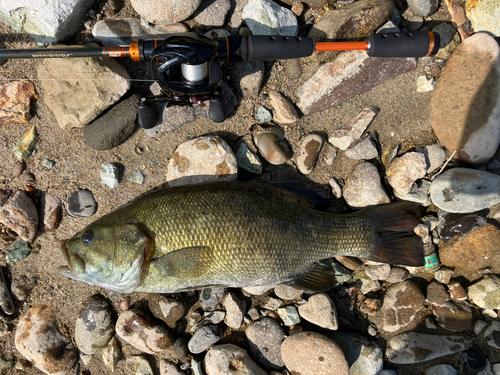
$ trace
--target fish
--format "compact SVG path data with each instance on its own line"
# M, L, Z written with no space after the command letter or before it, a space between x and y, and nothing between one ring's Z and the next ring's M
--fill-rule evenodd
M329 260L337 256L352 256L374 261L418 267L425 265L423 243L413 230L421 221L417 203L399 202L369 207L349 214L335 214L314 209L309 200L300 194L272 184L261 182L218 182L214 183L164 188L141 196L91 223L62 244L61 251L67 265L59 268L60 273L73 279L122 293L144 292L151 293L171 293L213 287L244 287L286 284L312 291L328 290L337 283Z

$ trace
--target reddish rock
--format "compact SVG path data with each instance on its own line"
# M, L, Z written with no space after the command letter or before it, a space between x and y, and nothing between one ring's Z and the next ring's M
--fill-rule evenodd
M14 193L0 209L0 222L10 229L15 232L24 240L31 243L35 238L38 225L38 214L36 206L29 196L23 190L19 190Z
M487 224L469 233L453 244L446 244L440 248L439 254L442 264L455 269L455 277L463 276L470 280L475 280L481 277L481 270L488 270L493 274L500 274L500 253L498 250L498 244L500 244L500 229L491 224Z
M451 299L458 301L465 301L467 298L467 293L463 286L458 282L452 282L452 283L448 285L448 287L450 294Z
M20 80L11 82L5 85L0 88L0 125L3 125L7 123L18 124L27 123L31 117L30 111L31 109L30 105L31 101L39 98L31 81Z
M42 198L40 206L41 206L41 215L40 222L43 223L43 230L46 232L52 232L56 230L60 222L61 218L61 211L62 205L60 199L52 195L47 193Z

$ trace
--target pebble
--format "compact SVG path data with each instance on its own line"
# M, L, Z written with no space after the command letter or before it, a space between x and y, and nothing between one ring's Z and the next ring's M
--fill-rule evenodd
M238 168L236 158L229 145L223 140L217 136L209 135L196 138L183 143L179 145L172 156L169 161L167 175L167 180L170 187L191 184L224 181L232 181L236 180Z
M244 98L257 98L261 88L264 77L264 62L256 61L254 62L236 62L233 68L230 72L230 77L236 88Z
M24 171L26 169L26 165L24 161L21 161L17 160L14 165L12 176L16 178L20 176Z
M337 198L341 198L342 196L342 189L338 183L334 178L332 178L329 180L329 184L332 190L332 194Z
M222 322L226 316L226 312L224 311L213 311L206 314L205 314L204 318L198 322L191 328L191 332L195 332L196 331L200 328L208 324L212 324L216 325Z
M282 284L280 285L279 285L274 288L274 292L277 297L283 300L292 300L299 299L304 292L304 291L288 285Z
M416 147L416 151L424 154L427 166L427 175L435 171L442 166L446 158L446 153L444 149L438 144L432 144L434 145L429 145L424 148Z
M115 320L112 315L112 307L109 301L103 296L99 294L95 294L88 299L80 311L76 321L75 332L75 342L81 352L90 355L95 354L97 351L106 346L114 335L114 330Z
M89 217L95 214L97 210L97 203L93 194L91 191L84 189L86 190L79 190L75 191L68 196L67 201L67 210L70 215L74 217Z
M229 11L232 3L228 0L204 0L198 8L193 15L194 20L200 24L206 26L223 26L227 15Z
M400 194L396 191L394 191L394 195L399 199L413 202L419 203L424 206L429 206L431 202L429 195L430 185L431 187L431 181L425 180L426 179L421 179L416 181L411 187L409 193L405 194Z
M351 51L341 53L336 59L321 66L314 75L298 88L297 92L298 100L297 105L304 114L312 114L324 111L344 103L354 97L367 91L389 79L416 69L417 65L415 58L386 58L382 60L369 58L365 51ZM378 10L372 0L368 9ZM391 1L379 0L390 4L391 9L394 7ZM365 3L366 7L366 0L362 0L355 3ZM327 16L335 12L327 12Z
M472 323L473 313L471 308L466 305L450 301L446 301L439 305L436 304L432 306L432 312L438 324L443 328L450 331L457 332L470 331L472 328Z
M38 139L38 134L34 125L16 142L13 148L14 154L19 161L24 161L29 159L35 149Z
M226 295L226 290L223 288L205 288L200 291L199 298L204 310L212 311L216 308Z
M438 10L439 6L439 1L437 0L408 0L408 4L413 11L421 16L426 17L430 16L436 12Z
M103 163L101 166L100 176L102 184L103 183L112 189L117 187L119 183L119 171L118 166L114 163Z
M188 361L189 357L188 343L187 339L183 337L179 337L174 343L173 346L173 350L177 358L180 362L185 363Z
M484 339L487 345L491 348L496 349L500 349L500 339L499 341L500 333L500 321L492 321L489 325L484 331Z
M379 157L378 152L377 145L375 141L371 135L365 137L358 143L349 149L345 150L345 156L350 159L357 160L369 160L374 159Z
M366 298L363 302L360 307L360 310L364 313L369 315L374 316L377 314L380 309L382 304L380 300L373 298Z
M150 23L157 25L167 25L183 21L192 15L198 9L202 2L202 0L191 0L183 2L168 2L164 0L153 0L146 3L140 0L131 0L131 4L133 8L140 16L145 18Z
M24 275L20 275L12 280L11 287L12 294L20 301L25 301L28 297L33 287L33 280L30 276Z
M23 124L28 122L31 118L31 103L34 99L38 99L33 82L26 80L16 80L0 86L0 101L2 104L2 110L0 113L0 126L6 124Z
M306 303L299 306L298 310L301 317L306 320L316 325L326 329L334 330L338 330L338 323L337 312L334 303L326 293L319 293L310 297Z
M44 159L41 159L40 164L41 166L46 168L49 169L53 169L56 163L55 162L55 161L50 160L46 158L42 158Z
M255 364L246 351L233 344L224 344L215 346L210 349L205 357L205 369L207 374L214 375L236 374L259 375L268 375L265 371Z
M482 317L488 320L492 320L497 318L498 316L498 315L495 310L491 309L482 309L481 312Z
M281 300L277 298L272 298L271 296L263 305L262 303L262 307L268 310L273 311L284 305L284 302Z
M360 290L362 294L366 294L371 292L376 291L381 289L381 285L379 281L375 280L373 280L367 276L365 272L359 272L354 276L353 280L357 281L357 284L360 288Z
M271 0L249 0L247 4L243 9L242 15L245 22L252 32L252 35L271 35L296 36L298 31L298 25L296 16L292 11L279 5Z
M449 295L444 285L436 281L432 281L427 287L427 301L431 304L443 305L445 302L449 300Z
M291 305L283 307L277 309L276 311L283 322L284 325L288 326L292 326L296 325L300 323L300 318L296 307Z
M137 108L140 97L136 94L122 101L115 105L103 115L99 117L84 128L84 139L87 145L93 149L100 151L109 150L125 142L133 133L136 128Z
M380 176L377 167L368 162L363 162L356 165L346 181L343 191L343 195L348 204L353 207L365 207L369 205L376 205L390 202L390 198L385 191L382 185Z
M326 164L332 166L337 156L337 148L332 145L329 143L328 142L325 146L327 149L324 156L324 160Z
M236 330L240 328L242 323L246 308L245 301L240 300L235 293L229 292L221 303L226 311L226 315L224 321L227 326Z
M262 123L266 123L271 121L272 119L272 113L262 106L259 106L256 116L259 122Z
M422 153L414 152L408 152L401 157L397 158L388 165L386 173L386 177L389 183L398 194L404 195L410 193L412 187L416 180L426 177L427 165L425 157Z
M357 116L346 123L339 129L332 132L329 138L329 142L340 149L345 151L357 140L358 140L367 128L379 111L379 109L374 107L367 107Z
M265 370L268 371L274 370L279 371L283 371L284 367L284 363L282 359L280 347L285 337L285 333L281 326L272 319L267 317L265 317L249 326L244 330L249 343L249 352L252 358L254 358L257 364Z
M49 306L38 304L31 308L24 316L20 317L17 326L15 336L15 347L23 356L35 365L35 367L47 374L66 374L73 366L78 358L78 351L73 345L70 340L61 334L55 323L55 317Z
M205 351L219 341L222 337L221 330L217 325L206 325L199 329L191 338L188 343L188 348L191 353L195 354L199 354Z
M1 268L0 269L0 307L3 312L9 315L13 314L15 310L15 306L11 295L9 291L8 286L6 282L4 274Z
M285 60L285 74L288 78L292 79L296 79L300 77L302 73L302 69L299 57L294 59L289 59Z
M414 319L417 314L425 305L425 298L417 285L410 281L404 281L402 283L390 286L385 293L382 307L379 312L380 318L382 324L378 327L387 332L396 332L408 326Z
M290 372L305 375L329 375L333 374L342 375L348 375L349 371L349 366L342 350L338 344L325 336L318 333L305 331L291 335L284 340L281 346L282 357L286 367Z
M13 244L11 248L8 252L6 257L7 263L12 264L16 263L28 257L32 250L31 245L27 242L21 239L17 239Z
M448 286L450 294L450 298L456 301L465 301L467 298L467 293L463 287L459 282L454 282L448 285Z
M190 31L185 25L180 23L176 23L168 25L151 25L142 23L140 19L134 18L121 18L119 19L106 19L97 21L92 28L92 35L102 46L129 46L133 40L144 39L148 37L152 38L163 39L174 34Z
M175 298L169 298L159 294L148 294L148 306L153 315L157 318L165 322L169 327L173 329L176 325L177 321L183 317L185 313L185 307L183 301Z
M159 364L160 374L161 375L185 375L185 373L180 370L177 366L169 362L165 359L162 359Z
M428 79L426 76L419 76L416 81L417 85L416 91L419 92L429 92L434 90L435 86L435 82L433 78Z
M134 355L126 357L126 366L128 370L132 373L136 375L154 375L154 373L150 363L147 359L142 356Z
M426 318L425 323L426 328L433 330L434 330L438 328L438 325L434 318L431 316L430 316Z
M373 280L387 280L389 277L391 273L391 266L388 264L383 264L379 265L370 265L365 268L365 272L367 276L371 278Z
M438 58L447 60L456 47L460 44L460 37L457 31L452 25L448 23L443 22L433 27L431 31L436 33L440 36L441 42L441 46L439 51L434 57Z
M119 337L134 347L148 354L156 354L165 352L174 342L171 334L162 326L153 321L144 313L138 310L130 309L121 313L116 323L116 332Z
M424 375L457 375L458 373L456 369L452 366L447 364L439 364L430 367L426 369Z
M48 193L44 193L42 197L40 204L40 214L41 212L40 222L43 223L43 228L44 232L51 232L55 231L58 227L61 219L62 204L60 199Z
M129 181L137 184L142 185L145 183L145 177L143 173L141 171L137 170L133 175L126 179Z
M323 138L318 134L309 134L301 142L299 155L297 157L297 167L301 173L306 175L312 172L315 167L321 150L323 145Z
M108 344L102 351L102 358L103 362L107 368L113 372L115 371L118 362L122 356L122 352L117 339L113 337Z
M283 95L278 92L274 91L269 91L269 97L274 111L273 120L280 124L291 124L298 121L299 117L295 108Z
M453 276L454 272L453 270L447 267L440 267L439 271L434 272L434 278L438 281L444 284L448 284Z
M495 174L479 170L463 168L452 168L437 176L432 183L430 189L430 194L432 202L441 209L448 212L463 213L468 213L478 211L495 205L500 202L500 192L497 187L500 182L500 176Z
M349 269L349 270L356 271L360 270L363 264L359 259L353 257L345 256L339 256L334 258L339 262L345 267Z
M270 290L274 288L274 285L263 285L265 286L247 287L242 288L242 291L247 293L250 295L254 295L259 296L264 294Z
M37 68L37 74L40 81L40 86L44 93L44 103L52 111L57 122L62 129L69 130L74 127L81 128L93 121L103 112L119 100L131 87L130 77L125 69L118 63L117 59L102 57L93 57L94 58L63 59L65 58L43 59ZM79 82L78 86L74 84L75 80ZM59 78L55 81L53 77ZM112 86L108 82L113 82Z
M335 332L329 335L342 349L349 365L349 375L378 375L383 367L383 361L384 357L382 349L372 341L367 340L365 337L355 334L346 334Z
M259 126L254 128L253 138L255 144L263 158L270 163L274 165L282 165L292 158L292 154L288 146L285 141L283 131L279 128L275 126L271 126L264 128Z
M488 78L500 74L500 68L498 61L500 54L500 48L493 37L485 33L476 33L462 42L455 50L447 62L443 70L431 100L431 117L432 127L441 144L451 152L457 150L455 157L465 162L475 164L483 164L493 157L500 143L500 130L496 118L500 110L500 101L498 97L499 81ZM486 98L482 101L476 102L478 97Z
M453 243L448 243L441 246L439 253L441 261L446 266L454 269L455 276L465 276L471 281L480 277L479 270L489 269L492 273L496 274L500 273L500 254L497 250L500 242L500 229L490 223L486 223L485 225L472 231ZM475 225L478 222L473 218L473 222L464 223L461 229Z
M392 266L390 275L386 282L388 282L394 284L399 283L409 278L411 276L410 275L409 271L403 268L399 267L393 267Z
M39 220L37 209L32 199L22 190L17 190L14 194L10 196L6 202L0 207L0 221L3 225L16 233L26 242L32 242L35 238Z
M493 275L489 276L486 276L469 286L468 291L468 296L470 300L478 306L485 309L500 309L500 277Z
M439 358L449 354L457 353L472 347L472 340L466 336L439 335L425 334L413 332L407 333L403 333L393 337L387 341L387 346L386 355L389 362L397 364L412 364Z
M258 174L262 174L263 172L262 162L260 161L259 157L250 150L245 142L241 142L238 147L235 156L237 160L238 167L243 169L251 173Z

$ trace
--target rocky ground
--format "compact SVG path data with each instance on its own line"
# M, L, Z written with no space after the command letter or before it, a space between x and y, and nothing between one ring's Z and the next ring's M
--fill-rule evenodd
M208 120L205 107L166 108L159 125L148 131L136 127L135 94L143 95L150 86L151 71L148 65L125 60L104 63L51 60L13 60L0 67L3 88L0 133L0 260L5 280L0 280L0 374L65 374L333 374L500 374L500 295L499 156L498 91L500 74L498 45L485 34L462 40L451 24L452 17L460 32L481 31L474 7L468 7L464 25L457 21L460 7L450 13L445 5L434 1L385 1L340 1L330 4L310 1L292 26L302 33L310 15L316 27L331 39L364 38L382 26L439 32L444 40L442 52L433 58L372 60L357 52L248 65L224 64L226 106L234 109L220 125ZM197 182L199 174L208 179L297 181L310 188L328 188L331 212L346 213L368 205L400 200L417 201L427 208L418 233L425 243L427 267L405 268L339 256L333 264L340 284L328 291L315 294L285 286L260 289L207 289L170 295L120 294L68 279L57 272L64 263L59 244L96 219L154 187ZM227 1L203 2L204 12L188 13L201 5L195 0L182 5L188 19L176 19L178 12L167 7L170 14L142 8L139 3L111 1L93 4L80 18L81 28L66 43L101 42L123 37L111 21L128 18L126 29L145 35L194 30L202 33L221 28L233 33L248 33L244 3ZM4 48L34 48L37 31L18 32L0 23ZM277 9L293 9L282 2ZM34 83L19 85L18 79ZM353 73L349 66L362 67ZM140 22L141 15L151 23Z

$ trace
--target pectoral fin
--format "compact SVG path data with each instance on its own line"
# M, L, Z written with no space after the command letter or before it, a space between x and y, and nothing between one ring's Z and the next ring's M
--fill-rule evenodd
M184 278L195 279L206 273L212 264L213 260L213 249L210 247L204 247L193 247L176 250L165 255L153 261L150 266L150 271L154 272L157 276L161 277Z
M286 283L287 284L296 288L311 291L324 291L329 289L338 284L335 274L331 266L326 263L322 263L318 262L306 271L294 277L294 279Z

